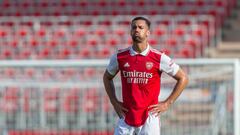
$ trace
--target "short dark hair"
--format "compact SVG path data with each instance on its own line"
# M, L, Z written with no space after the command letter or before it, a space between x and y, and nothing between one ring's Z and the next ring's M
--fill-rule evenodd
M147 18L141 16L135 17L131 22L132 25L134 21L139 20L144 20L146 23L149 29L150 29L151 23Z

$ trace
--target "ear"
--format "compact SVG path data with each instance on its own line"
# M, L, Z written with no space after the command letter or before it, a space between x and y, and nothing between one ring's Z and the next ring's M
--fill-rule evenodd
M147 34L147 38L150 34L150 31L148 29Z

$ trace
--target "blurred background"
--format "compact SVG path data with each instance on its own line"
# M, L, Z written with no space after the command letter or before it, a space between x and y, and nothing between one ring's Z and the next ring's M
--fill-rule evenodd
M110 56L119 49L125 48L131 45L130 28L130 23L134 16L144 16L152 22L149 44L154 48L167 54L180 64L189 75L190 81L189 85L171 109L161 116L161 131L163 135L239 135L240 125L240 106L236 99L239 99L240 66L239 62L240 54L240 0L234 0L0 0L0 135L112 135L117 118L109 101L102 84L102 77ZM163 73L161 95L158 100L163 100L172 91L175 81ZM119 76L115 80L118 97L121 101L121 88Z

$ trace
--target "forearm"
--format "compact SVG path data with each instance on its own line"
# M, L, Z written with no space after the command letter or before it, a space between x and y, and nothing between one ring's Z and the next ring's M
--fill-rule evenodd
M166 102L169 102L167 103L172 104L180 95L186 86L187 86L188 82L188 78L186 74L181 70L182 71L179 71L177 75L174 77L177 81L177 82L174 87L172 92L168 98L167 97Z
M109 74L105 72L105 73L103 77L104 86L107 94L108 95L111 102L112 103L117 101L117 98L115 92L115 87L111 76L107 75Z
M182 79L178 81L177 81L176 85L175 85L173 90L169 97L165 100L170 104L174 103L175 101L180 95L186 86L188 82L188 79Z

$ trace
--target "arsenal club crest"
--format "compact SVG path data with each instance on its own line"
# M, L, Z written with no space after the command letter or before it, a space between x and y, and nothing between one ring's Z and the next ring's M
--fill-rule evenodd
M146 67L148 70L152 69L153 65L153 63L151 62L146 62Z

